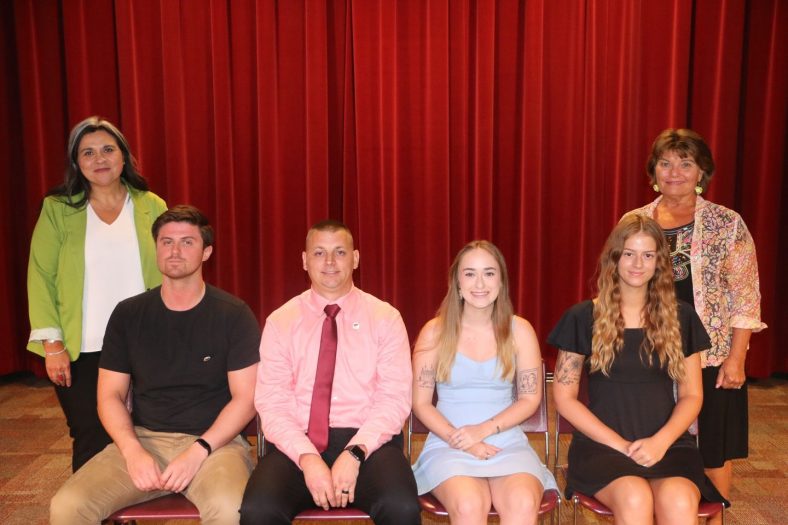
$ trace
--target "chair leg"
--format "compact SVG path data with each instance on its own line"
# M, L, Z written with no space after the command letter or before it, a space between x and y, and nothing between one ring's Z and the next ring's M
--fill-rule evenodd
M578 502L577 498L578 497L574 496L572 497L573 505L573 525L577 525Z

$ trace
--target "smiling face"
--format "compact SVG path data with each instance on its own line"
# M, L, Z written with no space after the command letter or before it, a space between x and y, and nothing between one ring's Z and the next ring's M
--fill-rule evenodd
M657 261L657 245L655 240L649 235L641 231L632 235L626 239L617 267L619 282L621 288L639 289L647 285L655 273Z
M695 187L700 183L703 173L701 169L691 156L680 157L678 153L674 151L666 151L657 161L654 171L655 179L660 190L664 195L672 197L686 197L695 194Z
M501 271L498 264L492 254L482 248L476 248L466 253L461 259L458 270L458 285L460 294L466 307L482 309L492 308L498 296L501 288Z
M156 241L157 264L160 271L166 278L176 280L185 279L196 275L201 278L201 264L208 259L212 252L212 246L205 247L198 226L187 222L168 222L160 227Z
M102 129L86 134L81 138L77 151L77 160L80 171L90 183L92 187L99 186L105 187L114 185L119 183L124 163L122 152L113 136Z
M306 248L302 254L303 268L309 275L313 289L320 295L326 299L333 300L341 297L349 292L353 283L352 278L353 270L358 267L359 259L359 250L354 250L352 238L347 231L340 229L332 231L311 230L307 237Z

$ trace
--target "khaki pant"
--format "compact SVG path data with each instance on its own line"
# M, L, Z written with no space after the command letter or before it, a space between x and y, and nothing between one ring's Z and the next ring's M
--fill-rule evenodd
M83 466L66 481L53 498L50 505L50 522L54 525L98 524L113 512L128 505L145 501L167 494L166 490L147 492L136 489L128 474L125 461L116 445L112 443ZM190 484L182 493L199 509L202 523L222 525L239 523L239 507L252 466L249 455L249 444L239 435L231 442L213 452L203 463ZM154 432L141 427L134 427L141 445L156 459L162 472L169 462L194 443L196 436L177 433Z

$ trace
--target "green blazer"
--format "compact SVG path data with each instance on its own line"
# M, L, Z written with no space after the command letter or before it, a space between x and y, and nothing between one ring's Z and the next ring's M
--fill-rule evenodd
M42 210L32 236L27 278L30 325L31 331L27 349L44 357L42 340L51 339L63 340L71 361L78 359L81 346L82 330L83 291L85 266L84 254L87 217L87 206L77 209L67 205L62 196L49 196L44 199ZM167 209L164 201L154 193L136 190L127 186L134 206L134 222L139 245L143 279L146 289L160 285L162 279L156 263L155 244L152 238L151 227L156 218ZM82 197L76 194L76 200Z

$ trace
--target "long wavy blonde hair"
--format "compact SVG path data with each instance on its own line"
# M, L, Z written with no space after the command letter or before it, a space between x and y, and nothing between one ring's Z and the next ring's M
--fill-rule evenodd
M512 333L512 324L513 308L509 293L509 281L507 268L503 255L495 245L485 240L474 240L465 245L458 253L448 271L448 290L436 314L436 327L437 331L436 344L438 351L436 370L436 381L441 382L449 382L456 354L461 328L461 320L464 304L459 288L459 276L461 260L466 254L475 249L485 250L494 258L499 268L500 282L500 289L492 310L492 320L497 347L498 366L503 380L514 380L516 350Z
M641 232L656 240L656 265L655 274L649 282L646 301L642 314L645 336L640 350L642 359L650 365L655 355L662 368L666 368L671 378L678 381L684 377L684 355L678 317L678 311L668 245L660 226L651 218L635 214L624 217L608 237L599 260L598 297L593 310L594 322L590 368L591 372L600 371L607 376L616 356L623 346L624 321L620 308L621 295L618 265L626 240L632 236Z

